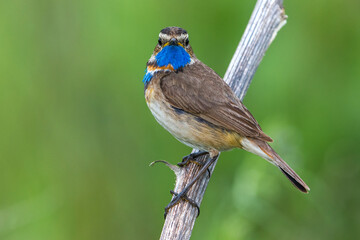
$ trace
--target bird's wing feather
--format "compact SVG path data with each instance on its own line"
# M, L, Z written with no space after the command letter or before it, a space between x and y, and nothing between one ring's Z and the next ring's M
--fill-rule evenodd
M188 66L179 71L164 75L161 79L160 85L163 93L166 98L172 106L202 118L207 121L222 128L236 132L240 135L246 137L252 137L257 139L271 142L273 140L263 132L257 122L252 115L235 95L229 86L210 68L201 62L197 62Z

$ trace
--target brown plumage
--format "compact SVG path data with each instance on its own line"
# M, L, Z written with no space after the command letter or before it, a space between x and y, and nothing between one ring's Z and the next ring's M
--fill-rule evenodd
M188 146L209 152L211 156L215 156L221 151L225 151L234 148L241 148L260 156L277 166L300 191L305 192L309 191L309 187L304 182L280 157L270 146L267 142L272 142L271 138L265 134L253 116L236 96L228 85L210 68L198 60L193 53L187 38L187 33L177 29L161 30L159 43L156 47L153 55L148 62L148 70L154 71L151 81L146 84L145 95L148 106L158 122L176 138ZM184 48L192 59L183 67L174 69L170 63L166 66L158 66L155 57L166 46L169 41Z
M160 84L162 92L167 100L171 105L184 111L199 117L215 125L228 130L234 131L240 135L266 141L272 142L272 139L263 132L257 122L252 115L235 95L228 85L210 68L199 61L186 67L181 71L170 73L162 78Z

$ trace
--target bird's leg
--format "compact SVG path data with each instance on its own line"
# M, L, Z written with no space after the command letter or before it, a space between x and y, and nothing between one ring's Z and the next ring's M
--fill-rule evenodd
M204 164L196 159L199 158L197 157L203 156L209 153L206 151L200 151L198 152L192 153L184 157L183 156L182 162L181 162L177 164L179 167L183 167L188 165L189 163L193 163L199 165L199 166L203 166ZM209 170L207 170L209 178L211 177L211 174Z
M185 199L187 201L192 205L198 208L198 216L200 212L200 209L196 203L192 200L187 197L186 195L189 190L192 186L204 173L210 167L213 162L217 159L218 155L216 155L203 165L199 172L198 173L191 181L180 193L176 193L174 192L175 197L172 199L170 203L166 206L164 216L166 219L166 216L170 208L171 208L177 204L178 204L181 199Z
M200 151L198 152L192 153L184 157L183 156L182 162L178 163L177 165L180 167L186 166L191 162L201 166L204 164L198 161L197 160L198 157L208 154L208 152L206 151Z

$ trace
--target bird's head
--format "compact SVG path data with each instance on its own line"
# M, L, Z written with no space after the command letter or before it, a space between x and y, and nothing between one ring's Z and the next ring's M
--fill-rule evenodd
M195 56L189 43L189 39L187 31L181 28L177 27L168 27L161 30L159 34L158 42L150 59L149 60L147 65L159 68L163 68L165 70L171 70L175 71L185 66L194 62Z

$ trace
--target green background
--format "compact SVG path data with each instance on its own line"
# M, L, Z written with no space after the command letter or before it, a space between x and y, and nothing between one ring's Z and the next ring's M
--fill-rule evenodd
M170 200L174 181L173 173L163 166L148 167L150 162L161 159L174 163L190 152L189 148L178 142L157 123L145 104L142 80L146 63L157 41L159 31L166 26L180 26L188 30L191 44L198 58L223 75L241 37L256 1L211 1L79 0L45 0L41 1L5 0L0 2L0 239L6 240L155 239L159 237L163 222L163 209ZM357 239L360 235L360 161L359 157L360 123L360 27L360 1L284 1L288 20L267 52L243 101L260 123L264 131L276 141L272 145L287 162L298 172L311 188L309 195L298 192L277 169L258 157L244 151L236 150L222 154L202 203L202 212L195 225L192 239Z

